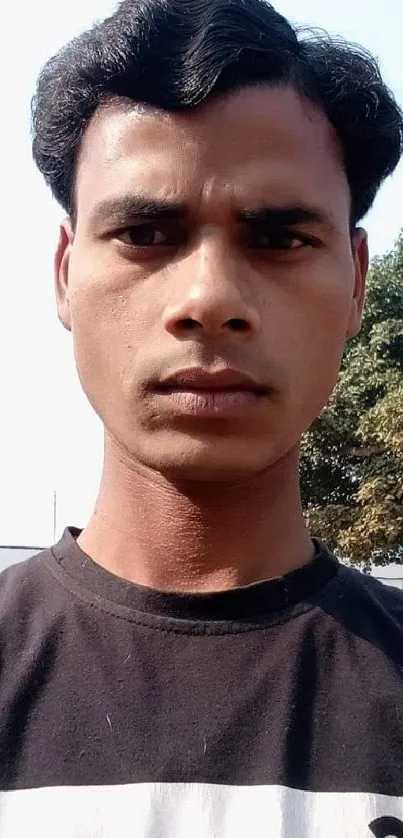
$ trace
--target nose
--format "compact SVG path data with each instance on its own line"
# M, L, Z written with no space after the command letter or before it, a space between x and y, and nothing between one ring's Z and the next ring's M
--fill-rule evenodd
M213 235L209 235L188 257L182 260L172 272L172 289L171 300L164 312L164 329L179 339L186 339L191 335L193 339L215 339L234 336L238 340L249 339L260 330L260 317L256 301L253 300L253 288L248 276L250 267L239 253Z

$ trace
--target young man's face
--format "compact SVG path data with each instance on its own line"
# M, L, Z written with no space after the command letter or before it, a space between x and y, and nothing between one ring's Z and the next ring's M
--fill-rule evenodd
M189 113L169 114L145 107L112 105L97 112L84 137L76 178L77 224L73 235L67 221L62 231L56 262L59 316L73 334L77 365L83 388L111 437L132 459L178 479L233 480L260 472L292 450L326 402L337 378L345 340L358 331L362 309L367 256L365 236L357 233L352 244L349 226L350 194L336 137L325 116L289 88L258 87L241 90Z

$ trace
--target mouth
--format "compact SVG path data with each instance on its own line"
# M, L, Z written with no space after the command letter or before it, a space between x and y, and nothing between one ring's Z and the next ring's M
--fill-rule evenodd
M162 398L170 412L189 416L209 418L224 418L232 415L249 413L259 405L263 399L269 395L269 390L258 382L252 377L240 371L228 368L224 368L217 370L208 370L201 368L191 368L176 372L168 376L154 386L154 393Z

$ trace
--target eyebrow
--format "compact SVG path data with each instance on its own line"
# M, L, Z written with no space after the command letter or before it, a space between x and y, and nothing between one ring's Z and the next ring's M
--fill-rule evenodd
M118 227L139 220L182 220L190 215L190 207L184 202L178 202L162 199L156 199L140 194L130 194L118 198L104 199L94 209L91 215L91 220L93 224L109 223ZM334 228L335 223L330 214L320 208L303 203L281 205L266 205L254 208L237 210L236 217L240 222L251 226L279 228L296 226L300 224L307 223Z
M330 215L321 209L304 204L283 205L263 206L259 208L243 210L238 213L238 216L241 221L250 225L275 227L290 227L305 223L309 223L334 228L335 224Z
M100 202L94 209L91 214L92 223L97 224L101 224L106 222L119 226L124 224L128 224L132 221L142 219L158 219L173 220L185 217L188 213L188 209L185 203L173 202L168 200L154 199L141 195L128 195L117 198L107 199Z

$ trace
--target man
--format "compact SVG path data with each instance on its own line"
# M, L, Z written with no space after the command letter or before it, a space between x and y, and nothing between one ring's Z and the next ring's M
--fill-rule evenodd
M403 835L403 601L401 594L338 564L322 542L310 539L303 520L298 483L299 440L323 407L336 381L345 342L360 330L368 256L366 234L359 226L383 179L394 170L402 150L403 118L373 59L363 51L321 37L304 39L263 0L126 0L114 15L71 43L47 64L40 77L33 109L34 159L68 215L61 227L55 265L58 315L72 335L80 383L105 427L105 460L99 495L92 518L83 531L68 529L56 546L1 576L1 836L136 838L355 837Z

